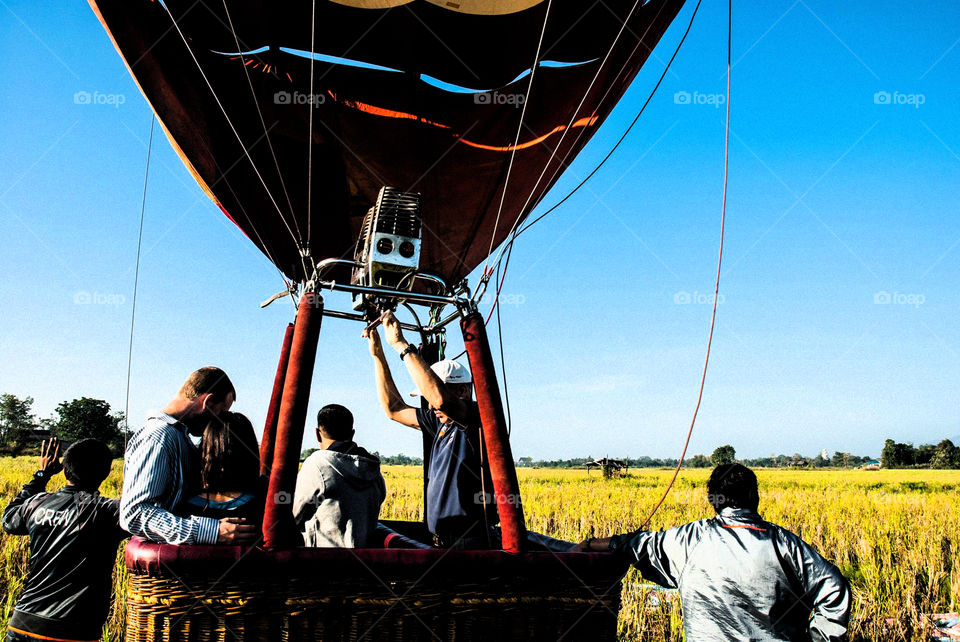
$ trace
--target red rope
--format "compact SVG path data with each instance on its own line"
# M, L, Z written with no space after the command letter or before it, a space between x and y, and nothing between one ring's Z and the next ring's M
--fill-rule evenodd
M662 505L674 485L684 461L701 404L705 383L715 325L722 261L725 219L727 196L729 149L730 111L731 46L732 20L732 0L728 0L728 37L725 144L723 191L720 230L720 238L713 305L706 352L696 404L680 458L669 483L660 499L640 528L645 528Z

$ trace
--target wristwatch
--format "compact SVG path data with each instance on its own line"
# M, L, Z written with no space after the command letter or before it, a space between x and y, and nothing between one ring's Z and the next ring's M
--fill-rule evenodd
M419 351L416 345L412 344L408 344L408 346L401 352L399 356L401 361L403 361L405 357L409 354L419 354Z

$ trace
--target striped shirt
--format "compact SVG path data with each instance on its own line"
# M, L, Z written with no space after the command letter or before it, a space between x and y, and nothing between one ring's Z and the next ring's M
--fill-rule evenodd
M176 419L162 412L150 414L143 426L128 443L125 456L123 490L120 507L120 525L132 534L154 541L169 544L216 544L219 532L219 520L198 516L178 517L170 512L189 492L189 483L198 455L197 449L188 436L186 427Z

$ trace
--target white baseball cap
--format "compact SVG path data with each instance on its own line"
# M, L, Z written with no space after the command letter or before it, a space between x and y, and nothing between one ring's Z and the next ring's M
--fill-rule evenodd
M472 382L472 377L470 372L467 367L453 360L442 360L431 365L431 369L445 384L467 384ZM421 396L420 390L416 389L410 393L410 396Z

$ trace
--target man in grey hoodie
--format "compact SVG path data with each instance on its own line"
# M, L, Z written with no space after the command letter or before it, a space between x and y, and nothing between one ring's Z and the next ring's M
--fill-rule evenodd
M384 479L380 471L380 460L352 441L355 435L352 413L343 406L333 404L322 407L317 416L316 436L321 448L309 456L299 471L294 497L293 512L306 546L363 548L371 544L377 526L380 507L386 496Z

